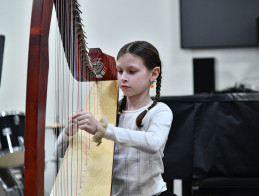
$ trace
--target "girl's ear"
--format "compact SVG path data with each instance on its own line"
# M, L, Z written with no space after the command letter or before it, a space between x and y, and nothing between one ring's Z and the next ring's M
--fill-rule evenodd
M151 82L154 82L158 77L160 73L160 68L159 67L155 67L151 72L151 79L150 77Z

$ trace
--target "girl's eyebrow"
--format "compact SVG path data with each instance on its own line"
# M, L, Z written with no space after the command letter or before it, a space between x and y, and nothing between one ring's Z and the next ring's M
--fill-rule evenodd
M122 68L117 64L116 64L116 68Z
M134 69L138 69L138 66L130 65L125 68L126 69L132 69L133 68ZM116 65L117 70L119 68L123 69L122 68L122 67L118 65Z
M135 69L139 67L131 65L127 67L130 69L134 68Z

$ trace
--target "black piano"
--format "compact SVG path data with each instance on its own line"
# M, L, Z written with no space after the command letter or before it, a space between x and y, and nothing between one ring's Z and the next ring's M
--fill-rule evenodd
M163 97L159 100L165 103L172 109L174 116L173 123L165 150L164 162L165 170L163 177L167 182L170 190L170 182L176 179L181 179L183 183L182 196L197 195L241 195L239 196L259 195L259 93L223 93L221 94L199 94L186 96Z

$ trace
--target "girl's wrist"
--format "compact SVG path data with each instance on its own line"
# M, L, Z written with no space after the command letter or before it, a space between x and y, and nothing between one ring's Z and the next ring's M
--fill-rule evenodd
M63 134L66 134L64 135L69 136L68 128L68 124L63 130Z
M105 135L106 132L106 128L108 127L108 118L106 116L102 116L100 120L97 125L96 131L92 139L94 143L95 141L97 144L98 147L102 142L102 139Z

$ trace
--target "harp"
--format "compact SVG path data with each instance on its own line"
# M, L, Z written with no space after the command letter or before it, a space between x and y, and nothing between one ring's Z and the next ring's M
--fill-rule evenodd
M25 131L25 187L24 189L25 195L31 195L44 196L44 149L45 127L46 106L47 86L48 80L49 60L48 47L50 24L53 6L55 4L58 20L61 38L63 40L66 36L71 41L67 43L63 42L63 47L70 70L76 68L77 71L72 72L77 81L91 81L95 80L100 81L116 81L116 75L115 62L113 58L104 54L98 49L90 49L88 56L83 39L83 35L82 30L78 24L81 21L73 17L80 12L76 0L34 0L33 2L31 20L29 51L27 79L26 106ZM91 62L88 57L91 56L101 55L101 57L96 59ZM116 89L116 84L112 82L112 87ZM116 95L116 91L111 93ZM72 48L72 50L68 50L68 48ZM101 68L97 66L101 64Z

